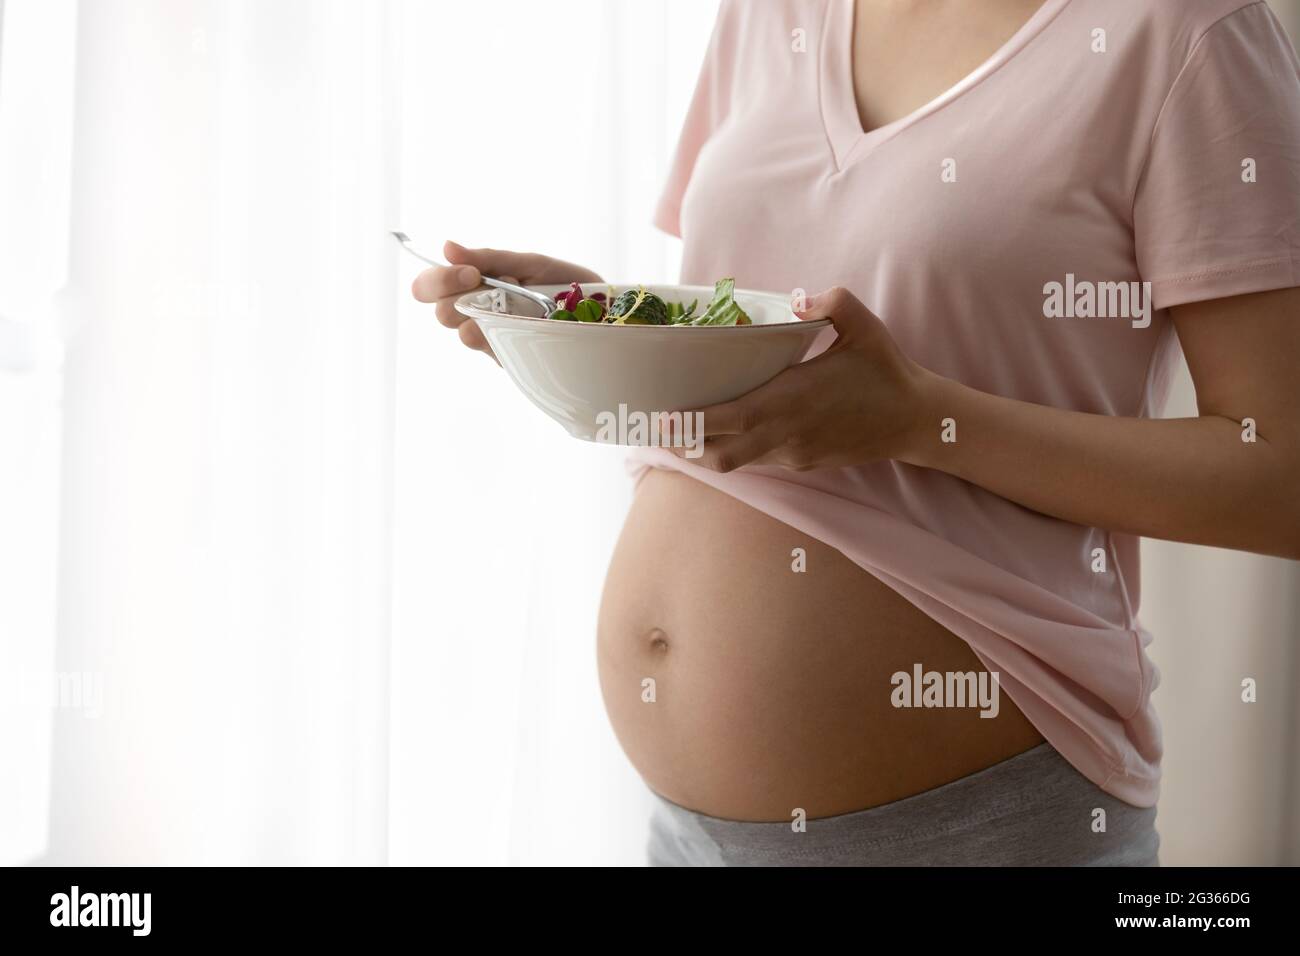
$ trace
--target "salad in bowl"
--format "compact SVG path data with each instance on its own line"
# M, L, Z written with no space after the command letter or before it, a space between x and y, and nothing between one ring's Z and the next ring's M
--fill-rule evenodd
M830 328L830 320L803 321L792 312L789 295L735 288L734 279L727 277L712 286L603 284L528 287L554 300L558 308L548 316L537 301L504 289L478 290L457 299L455 308L477 323L505 371L526 397L574 436L591 441L607 441L602 425L611 417L694 411L738 397L760 386L807 355L819 335ZM619 444L650 443L622 435Z
M712 300L697 317L696 313L700 300L697 296L687 306L678 300L669 301L642 286L615 295L614 288L586 296L578 282L571 283L569 289L555 296L559 309L548 317L552 320L590 322L605 322L616 325L703 326L715 327L753 324L751 320L734 298L734 277L717 280Z

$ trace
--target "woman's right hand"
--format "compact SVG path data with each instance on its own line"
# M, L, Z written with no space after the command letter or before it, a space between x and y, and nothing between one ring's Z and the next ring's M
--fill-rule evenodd
M444 246L444 255L450 266L437 266L425 270L416 277L412 286L412 294L419 302L436 303L436 317L442 325L457 329L463 345L495 358L484 336L475 323L456 311L454 304L459 297L480 287L483 274L521 285L567 284L571 282L596 283L603 281L596 273L577 265L537 254L484 249L468 249L448 240Z

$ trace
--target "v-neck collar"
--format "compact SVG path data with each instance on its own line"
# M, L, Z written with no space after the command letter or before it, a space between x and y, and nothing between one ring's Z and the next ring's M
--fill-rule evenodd
M869 131L863 131L857 107L852 64L854 0L828 0L818 50L820 62L820 109L837 171L841 171L916 123L946 106L982 82L1010 60L1042 32L1068 4L1071 0L1046 0L1008 40L975 70L946 91L904 117Z

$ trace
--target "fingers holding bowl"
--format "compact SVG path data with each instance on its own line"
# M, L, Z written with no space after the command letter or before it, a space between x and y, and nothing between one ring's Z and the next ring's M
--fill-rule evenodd
M454 304L464 295L486 286L481 286L481 275L476 267L465 265L448 267L436 266L425 270L418 274L412 284L412 295L420 302L433 304L437 321L445 327L457 330L461 342L467 347L484 353L495 360L495 356L478 326L457 310Z
M499 364L500 364L482 332L475 321L466 319L460 325L458 329L458 335L463 345L471 349L482 352Z
M478 269L471 265L450 266L437 266L424 270L417 275L412 285L412 294L419 302L432 303L445 298L462 295L479 287L481 279Z
M481 277L477 269L471 266L459 266L445 267L439 266L422 271L413 281L412 294L419 302L435 304L435 314L439 323L449 328L459 328L465 320L464 316L456 310L455 303L460 297L481 287L480 283Z

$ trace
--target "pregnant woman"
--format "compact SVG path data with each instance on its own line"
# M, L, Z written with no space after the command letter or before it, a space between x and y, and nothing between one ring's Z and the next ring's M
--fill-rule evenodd
M738 287L790 289L801 318L833 320L810 359L737 401L705 410L706 454L690 460L665 448L635 450L638 490L608 573L598 628L599 676L617 738L656 797L649 858L659 864L1155 864L1161 733L1150 699L1157 680L1138 615L1140 535L1300 558L1300 63L1266 4L1247 0L724 0L656 222L684 240L683 283L735 275ZM413 289L473 349L490 348L451 305L488 273L536 284L599 281L592 271L541 256L447 245L452 268L425 271ZM1180 347L1192 371L1200 415L1188 420L1158 420Z

